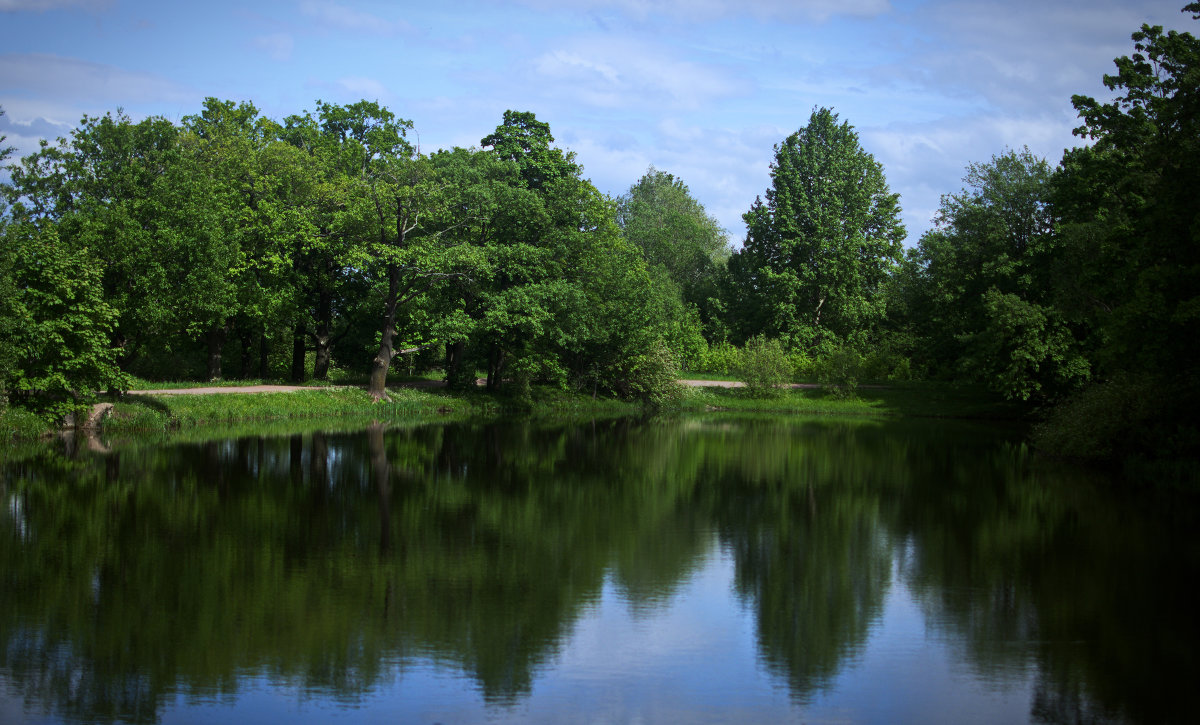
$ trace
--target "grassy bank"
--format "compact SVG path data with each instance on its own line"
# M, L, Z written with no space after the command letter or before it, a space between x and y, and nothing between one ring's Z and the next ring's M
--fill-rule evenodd
M226 393L191 395L127 395L115 401L112 414L102 423L106 435L180 431L184 429L227 427L234 423L256 424L307 420L354 421L445 420L495 416L514 413L552 416L629 415L644 412L640 404L534 386L530 399L520 400L483 391L453 392L438 388L401 388L391 390L389 401L373 402L361 387L331 387L286 393ZM980 388L933 383L900 383L860 388L852 398L839 397L818 389L784 389L775 397L755 397L743 388L701 387L684 389L677 405L670 412L698 413L709 411L752 412L779 414L999 419L1018 419L1025 412ZM14 408L0 412L0 439L9 441L34 439L55 432L52 425L32 414Z
M389 391L389 400L376 402L362 389L342 387L317 390L306 390L288 393L226 393L206 395L145 395L127 396L115 403L113 411L103 425L105 433L172 430L239 421L258 422L316 419L356 419L385 421L420 419L437 420L495 416L512 412L534 412L540 414L575 414L586 412L599 414L632 413L638 411L637 405L611 400L598 400L545 388L535 389L530 400L522 401L481 391L451 392L439 389L398 389Z
M782 389L773 397L756 397L744 388L701 387L688 389L681 406L685 411L736 411L818 415L848 415L1015 420L1024 418L1028 411L980 387L927 382L905 382L858 388L852 397L841 397L821 389Z

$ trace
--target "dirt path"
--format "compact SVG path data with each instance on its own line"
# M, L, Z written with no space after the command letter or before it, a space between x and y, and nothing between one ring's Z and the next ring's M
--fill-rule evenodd
M128 395L189 395L245 393L284 393L309 390L321 390L330 388L319 386L273 385L250 385L246 386L219 386L149 390L129 390ZM684 379L677 382L688 387L705 387L738 388L744 387L744 383L736 381L702 380ZM443 382L431 380L390 385L393 388L433 388L445 386ZM788 387L795 389L816 389L819 385L804 383L792 383Z
M677 381L681 384L690 387L705 387L738 388L745 387L745 383L737 381L697 380L690 380L686 379ZM792 383L785 386L794 389L816 389L820 387L818 384L799 383Z
M313 386L291 385L246 385L242 386L212 386L189 388L157 389L153 390L128 390L127 395L190 395L213 394L252 393L287 393L300 391L336 389L349 386ZM392 389L403 388L431 388L444 387L445 382L434 380L423 380L404 383L391 384L387 387Z
M325 388L313 386L270 385L250 385L246 386L222 386L148 390L129 390L126 394L133 395L192 395L230 393L281 393L308 390L319 390Z

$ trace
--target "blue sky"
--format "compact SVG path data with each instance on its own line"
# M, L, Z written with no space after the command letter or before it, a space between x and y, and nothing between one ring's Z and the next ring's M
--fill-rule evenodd
M1130 34L1145 22L1196 32L1198 23L1179 10L1188 0L739 0L549 0L406 2L299 0L187 3L164 0L0 0L0 132L23 153L36 147L37 139L66 135L82 114L100 114L122 106L134 119L156 114L175 120L198 111L205 96L250 101L273 118L313 108L315 99L341 103L368 97L413 121L423 150L476 144L500 122L504 109L529 110L550 124L558 144L575 152L587 175L604 192L618 196L652 166L678 175L739 245L746 232L740 216L767 187L774 144L805 124L815 106L831 107L858 129L863 147L882 163L892 190L900 193L910 245L928 228L941 194L959 190L966 165L1023 145L1054 163L1075 140L1071 94L1106 95L1100 78L1113 70L1112 59L1132 52Z

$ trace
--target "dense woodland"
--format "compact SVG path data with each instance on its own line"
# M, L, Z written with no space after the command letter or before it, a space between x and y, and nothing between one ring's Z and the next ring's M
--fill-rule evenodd
M787 375L843 379L944 379L981 383L1046 415L1040 444L1066 455L1103 459L1152 450L1171 458L1194 457L1200 449L1196 420L1200 287L1200 43L1192 34L1145 26L1133 36L1136 51L1104 79L1112 101L1075 96L1084 146L1066 151L1057 165L1018 149L968 166L963 189L944 195L933 229L906 249L899 199L849 123L824 107L776 147L769 189L748 207L744 242L736 248L680 179L653 168L616 200L597 191L572 153L555 147L550 127L528 112L508 111L477 148L422 152L409 137L414 125L375 102L328 104L280 119L265 118L251 103L210 99L178 124L157 116L135 121L119 112L83 119L72 135L11 163L0 222L0 399L55 417L101 392L126 390L134 376L157 379L361 377L379 398L395 365L441 368L451 386L468 387L483 373L488 389L526 390L535 383L662 402L680 371L735 372L741 361L765 350L785 361ZM1183 9L1200 19L1200 2Z

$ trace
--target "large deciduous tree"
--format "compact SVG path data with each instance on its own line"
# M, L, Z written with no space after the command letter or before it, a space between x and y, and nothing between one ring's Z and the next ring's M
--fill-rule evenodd
M237 241L223 232L220 188L204 162L198 140L164 118L151 117L135 123L120 113L84 118L69 138L42 147L12 168L12 216L19 221L55 226L58 241L71 250L87 249L100 263L105 300L119 312L113 335L125 370L179 372L181 353L210 329L213 320L224 320L237 298L229 272L237 263Z
M1072 388L1087 378L1089 367L1070 325L1054 302L1055 243L1052 212L1048 202L1052 171L1046 162L1026 150L1005 152L986 163L969 164L962 191L943 196L933 229L923 236L906 264L908 314L923 344L917 354L934 369L949 375L984 382L1011 398L1043 397Z
M1116 59L1117 74L1104 76L1104 84L1119 95L1106 103L1080 95L1072 99L1084 123L1075 133L1093 141L1092 145L1066 152L1055 199L1063 230L1063 243L1074 284L1067 290L1075 312L1091 323L1099 335L1093 340L1102 372L1109 374L1125 370L1139 370L1154 376L1171 377L1194 366L1200 355L1200 265L1200 95L1200 40L1190 34L1145 25L1133 35L1135 54ZM1200 3L1192 3L1183 9L1200 19Z
M898 195L890 192L881 165L861 147L857 132L828 108L814 110L808 124L775 147L775 159L771 166L771 186L743 217L748 228L744 247L730 260L730 269L739 303L740 332L743 339L759 333L785 338L792 347L808 347L827 341L843 340L857 331L869 329L883 317L886 308L879 291L901 257L905 229L901 222Z
M617 202L617 221L626 239L640 249L652 271L661 271L660 284L672 284L677 287L683 304L696 312L687 313L700 318L706 337L711 341L718 341L724 338L723 321L719 319L720 305L719 298L721 281L731 252L725 231L716 219L708 215L703 205L693 198L681 179L652 167Z
M1135 53L1115 60L1117 73L1103 78L1115 97L1105 103L1080 95L1072 99L1084 123L1075 132L1093 144L1066 152L1053 196L1060 229L1060 306L1068 317L1090 333L1087 342L1096 371L1096 384L1058 409L1039 444L1062 453L1127 461L1141 455L1181 459L1181 470L1193 472L1200 447L1198 361L1200 357L1200 183L1200 40L1191 34L1145 25L1132 35ZM1200 3L1190 3L1183 10L1200 20Z
M449 162L453 155L424 156L407 141L406 134L413 124L374 102L363 101L347 106L318 103L322 133L338 142L339 162L346 176L346 212L337 216L338 233L354 241L349 264L363 271L373 284L380 303L377 350L371 364L368 392L376 399L386 396L386 377L393 358L403 348L396 344L411 336L427 343L437 335L437 321L427 316L421 321L406 313L419 304L440 282L462 275L470 267L472 255L452 234L474 220L478 204L468 177L457 173L462 168ZM400 327L406 321L411 329Z

